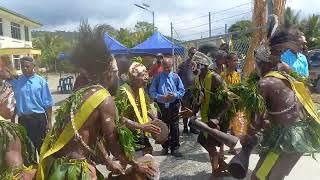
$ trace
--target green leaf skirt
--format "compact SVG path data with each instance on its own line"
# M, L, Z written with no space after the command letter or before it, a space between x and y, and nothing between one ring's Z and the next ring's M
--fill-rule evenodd
M293 123L290 127L282 127L277 125L273 125L265 131L263 135L263 139L259 147L261 152L261 153L265 153L271 150L276 152L297 153L310 153L312 154L320 151L320 125L315 121L309 118Z
M50 167L47 171L46 179L51 180L65 179L72 180L89 180L90 178L90 169L89 169L87 161L84 159L70 159L66 158L62 157L64 158L56 158L51 160L49 167ZM103 175L98 172L100 171L96 170L97 172L98 180L103 179L104 179Z
M25 165L27 166L35 164L35 150L33 145L31 141L27 136L26 130L25 130L23 126L11 122L6 120L0 120L0 175L1 173L1 169L3 169L7 168L4 163L4 157L6 152L8 151L9 145L15 138L19 138L21 145L21 155L23 159Z

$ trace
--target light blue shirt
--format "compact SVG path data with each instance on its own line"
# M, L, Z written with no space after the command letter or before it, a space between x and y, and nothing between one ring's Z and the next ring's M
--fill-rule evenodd
M45 79L38 75L34 74L33 76L29 77L22 75L17 78L10 81L8 82L12 85L14 93L14 96L16 100L16 111L18 116L24 115L28 115L34 113L45 113L46 109L53 106L53 101L51 93L50 93L47 81Z
M162 72L154 78L151 84L149 91L150 96L158 102L161 103L171 103L177 100L177 99L181 99L184 95L185 91L184 86L178 74L171 72L168 74L164 72ZM175 99L169 102L163 102L161 101L161 97L168 94L170 92L174 93Z
M289 48L288 50L281 55L281 59L284 63L288 64L291 69L301 75L307 77L309 76L308 62L306 56L301 53L294 54Z

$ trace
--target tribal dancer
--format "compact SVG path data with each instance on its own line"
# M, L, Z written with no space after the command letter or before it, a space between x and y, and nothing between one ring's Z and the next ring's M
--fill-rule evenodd
M226 71L224 71L220 74L221 76L225 81L228 85L235 85L241 83L241 75L238 71L237 73L237 68L238 58L236 53L229 53L226 57ZM240 111L237 111L235 115L230 121L230 131L231 135L236 135L234 136L240 137L241 135L245 135L246 129L246 125L247 127L244 117L244 113ZM231 147L229 153L234 154L236 154L236 151L232 148Z
M197 70L198 74L195 79L195 86L196 90L195 94L198 94L198 102L194 103L193 111L194 115L200 110L201 117L201 121L208 124L212 128L220 129L223 132L227 132L228 128L228 122L225 121L224 115L229 105L228 101L220 104L218 109L216 103L214 100L215 94L221 89L225 89L225 84L221 77L217 73L209 71L208 66L210 61L208 56L200 52L196 52L192 59L193 61L197 63ZM212 173L215 175L226 169L226 164L224 161L224 157L220 155L217 151L217 147L220 147L222 143L218 141L213 137L204 132L201 132L198 137L198 142L207 150L209 154L212 167Z
M0 77L0 116L1 116L6 119L11 119L13 123L14 121L14 113L16 101L15 102L14 93L12 87L8 82L7 80L1 80L3 79L7 79L7 77ZM7 56L1 56L0 59L0 69L3 70L5 69L9 72L11 68L9 68L10 66L10 58ZM8 75L11 74L13 73L9 73Z
M149 78L147 69L142 63L133 62L129 69L129 84L124 84L120 87L120 91L116 98L116 104L119 111L120 117L127 117L121 119L125 120L125 124L132 130L136 138L138 147L135 148L136 151L142 150L144 154L152 154L152 147L147 136L146 137L145 132L160 134L160 128L150 123L149 119L154 120L158 119L154 112L152 112L151 106L153 105L144 90ZM127 118L132 120L125 119Z
M79 41L71 57L71 61L88 72L89 79L92 80L91 84L73 93L57 111L56 121L52 130L48 133L46 137L40 153L40 162L37 174L37 179L103 179L103 177L95 167L96 162L106 165L107 169L116 174L125 174L124 168L119 164L113 161L107 152L111 152L111 154L119 160L121 164L131 164L134 172L153 176L154 171L148 163L140 163L135 161L130 155L130 151L132 143L124 137L131 132L122 127L116 127L118 120L117 111L112 95L117 91L118 75L118 69L115 60L106 49L103 39L103 35L105 31L104 26L97 26L93 29L86 23L81 23L80 28Z
M25 129L21 126L10 121L4 119L11 119L14 110L10 109L5 113L0 115L0 170L0 179L16 179L31 180L34 176L36 171L33 167L33 165L36 165L35 158L36 156L34 147L32 143L28 137ZM0 67L0 79L7 79L11 77L13 73L9 70L8 66L4 62L1 56ZM10 104L7 100L8 96L0 96L2 98L6 101L4 105ZM1 110L8 108L2 106ZM3 111L0 112L3 113Z
M260 112L259 118L255 121L250 128L250 133L257 131L261 128L264 128L263 140L260 145L261 149L260 158L253 172L252 179L284 179L289 173L304 153L314 153L320 150L320 120L311 97L303 83L299 82L289 75L283 72L275 71L280 60L280 54L285 51L289 47L299 47L298 42L293 41L297 38L287 30L281 30L271 37L269 42L264 43L257 48L255 52L255 57L258 73L261 78L258 84L259 91L265 101L267 112Z
M16 180L20 179L25 180L32 180L35 175L36 171L32 165L37 165L33 158L35 155L35 150L30 140L28 139L26 131L22 126L18 125L6 120L0 116L0 144L1 142L0 151L0 179Z

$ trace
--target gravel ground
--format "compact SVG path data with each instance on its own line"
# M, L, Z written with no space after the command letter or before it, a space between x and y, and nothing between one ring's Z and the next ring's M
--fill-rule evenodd
M205 180L209 179L226 180L230 180L235 179L231 177L213 178L211 176L211 167L209 162L209 158L206 152L196 141L196 135L190 134L192 135L186 135L180 136L181 143L180 150L185 156L181 158L176 158L170 155L166 156L161 156L160 153L161 149L162 149L160 145L154 144L152 140L151 141L154 147L154 156L159 163L160 161L161 179L164 180ZM300 180L304 178L308 178L308 180L318 180L320 176L319 174L320 168L320 164L309 156L303 156L299 161L290 174L286 179L291 180ZM54 110L58 108L66 97L70 96L67 94L59 94L55 92L56 90L59 75L49 75L49 84L52 91L55 102ZM245 179L250 179L249 177L251 172L254 168L259 158L257 154L252 154L250 158L249 167L248 177ZM105 176L109 173L104 167L100 166L98 168ZM315 101L320 103L320 94L312 94ZM233 156L226 153L227 161L228 163ZM319 161L320 157L320 153L315 156ZM180 126L182 130L182 121ZM228 149L225 148L227 153Z

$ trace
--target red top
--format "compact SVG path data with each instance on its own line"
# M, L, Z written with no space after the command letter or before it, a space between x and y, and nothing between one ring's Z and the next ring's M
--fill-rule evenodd
M152 77L156 76L157 75L162 72L163 72L163 68L161 64L155 64L153 65L152 65L149 71L149 76Z

